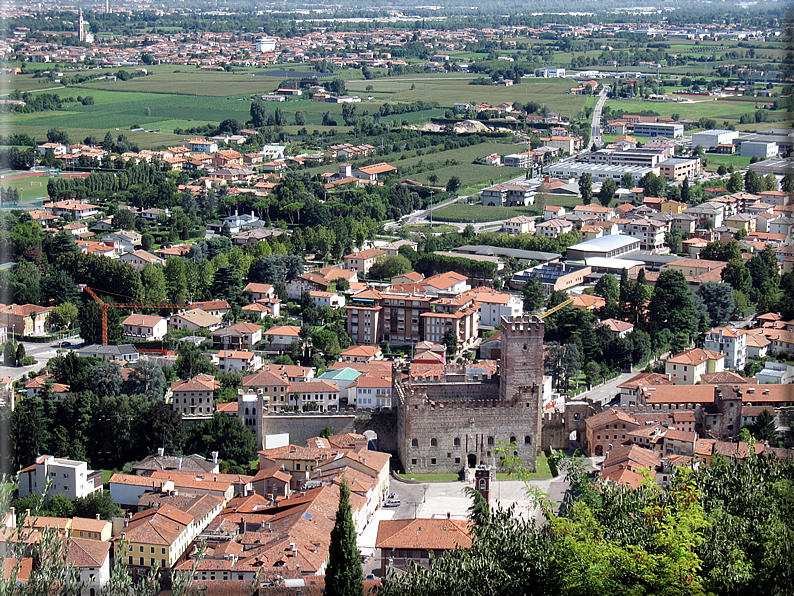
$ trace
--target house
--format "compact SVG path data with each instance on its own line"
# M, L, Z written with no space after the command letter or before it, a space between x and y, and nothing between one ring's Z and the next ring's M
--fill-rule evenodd
M300 337L300 327L292 325L286 325L284 326L279 326L269 329L263 333L263 343L267 351L284 351L288 349L293 340L298 340Z
M565 217L566 211L565 207L551 206L547 205L544 210L543 217L543 222L548 221L554 219L561 219Z
M99 212L99 206L74 200L64 200L55 202L47 203L43 206L44 210L49 211L56 215L61 216L67 215L78 221L90 218L96 216Z
M368 345L358 346L354 345L347 348L341 353L340 361L345 362L369 362L373 360L383 360L383 354L381 348L376 346L366 346Z
M214 301L193 302L188 304L188 309L199 309L216 317L221 318L231 310L230 304L225 300L212 300Z
M501 183L483 189L481 193L482 206L504 206L509 207L533 205L535 198L535 191L528 186L518 184L506 183Z
M212 331L213 349L253 349L262 341L262 327L246 322L239 322L224 328Z
M137 362L139 358L139 354L137 348L132 344L111 345L91 344L93 345L85 346L76 351L77 356L82 357L90 357L101 358L105 360L129 363Z
M220 387L220 383L212 375L200 374L189 379L173 381L170 387L172 395L172 410L182 413L183 419L198 417L204 419L210 419L214 413L214 391Z
M627 440L628 435L640 427L640 423L637 419L621 410L611 408L585 419L585 437L584 450L588 455L600 457L607 453L611 452L613 448L617 447Z
M68 394L70 390L70 385L53 382L53 376L50 374L42 374L27 381L24 386L28 397L40 396L45 387L56 399L64 399Z
M759 383L766 384L771 384L790 385L794 383L794 365L774 362L765 362L764 369L759 372L755 375Z
M274 286L270 284L254 283L253 282L247 284L243 291L246 292L251 292L252 301L258 301L264 299L271 299L275 298L275 293Z
M38 456L35 463L20 471L18 486L18 496L22 497L32 494L40 494L44 492L47 482L51 481L47 495L47 500L55 495L63 495L72 500L85 497L103 490L103 476L102 471L95 471L88 469L86 462L54 457L49 455Z
M254 490L257 495L270 496L274 498L285 497L289 496L291 476L282 466L271 466L271 467L259 470L252 482Z
M665 373L669 375L679 377L679 381L676 381L675 385L686 385L697 384L701 379L702 374L707 373L722 372L725 367L725 354L693 347L669 358L665 362Z
M600 321L600 325L607 327L610 331L620 337L624 337L634 329L634 325L624 321L612 318L611 318Z
M81 538L73 535L69 539L69 545L66 558L66 564L71 566L77 572L78 580L82 583L78 596L93 596L103 591L110 578L110 552L111 542Z
M178 330L186 329L192 331L199 329L205 329L213 331L219 328L222 322L221 319L200 309L194 309L175 314L170 316L170 324Z
M142 268L149 264L156 264L165 265L165 260L144 250L134 250L133 252L125 253L120 256L120 262L130 264L137 268Z
M519 295L515 294L501 292L485 286L481 286L465 292L465 295L472 298L480 307L479 312L479 326L495 327L501 324L502 318L506 318L515 317L523 315L523 300Z
M365 250L364 250L344 256L345 264L345 269L359 273L363 275L367 275L370 269L375 262L376 258L383 254L387 254L383 251L375 248L370 248Z
M535 229L535 220L531 217L521 215L504 221L502 225L502 231L508 234L514 235L524 233L534 233Z
M127 338L138 339L147 341L154 340L162 340L167 332L167 318L150 315L132 314L123 321L123 335Z
M141 243L141 234L134 231L120 231L107 234L101 238L103 243L114 246L116 248L121 252L134 252Z
M245 350L220 350L217 355L219 368L223 372L235 371L244 372L251 372L257 370L263 366L263 359L258 353Z
M671 385L679 378L657 373L640 373L617 386L620 391L620 407L631 407L637 405L637 396L642 387L651 387Z
M725 354L725 368L732 370L740 370L745 367L747 356L747 335L745 330L723 327L713 329L706 334L704 346L706 350L710 350L716 352Z
M199 475L210 474L218 474L220 470L218 457L218 452L212 452L212 458L208 459L196 454L185 456L165 456L163 448L158 448L158 455L149 455L135 465L132 470L136 475L150 477L156 472L163 470L169 471L180 470L185 473L191 473ZM198 375L194 378L201 377L215 378L208 375ZM178 381L175 383L188 383L188 381Z
M330 308L337 309L344 307L345 299L342 295L334 292L329 292L317 290L314 290L309 292L310 297L316 306L325 306Z
M164 569L170 569L186 551L195 537L194 517L170 505L142 511L134 515L125 526L123 531L114 537L114 542L119 542L119 550L116 556L116 564L125 564L131 572L137 568L142 570L156 565Z
M339 406L339 397L340 391L338 385L322 380L313 380L304 382L294 383L290 383L288 390L291 399L298 411L302 411L312 402L318 406L320 412L335 411Z
M361 167L353 171L352 173L354 177L366 180L377 181L379 176L384 177L397 172L397 168L384 162L380 163Z
M547 220L535 226L535 234L549 238L557 238L559 235L573 231L573 224L563 219L555 219Z
M380 374L373 372L372 373L359 376L355 381L351 387L351 391L349 394L352 398L351 403L355 404L357 408L391 408L392 402L392 375L384 373Z
M48 331L50 324L51 307L44 307L31 304L20 305L13 304L0 309L0 325L5 326L8 331L18 336L32 336L43 335Z
M419 283L427 294L433 295L448 294L458 295L471 289L468 280L467 276L454 272L438 274L424 279Z
M379 559L381 563L381 577L387 577L389 567L406 570L414 564L429 566L431 557L440 557L459 548L470 548L472 543L468 521L439 518L427 519L402 519L380 520L375 547L379 552Z

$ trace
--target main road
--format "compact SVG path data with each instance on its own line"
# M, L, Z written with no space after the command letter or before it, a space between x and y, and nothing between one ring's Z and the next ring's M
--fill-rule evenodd
M594 109L593 114L590 139L591 145L594 143L601 145L602 144L601 131L601 112L607 98L607 95L609 91L609 87L606 86L600 91L599 98Z

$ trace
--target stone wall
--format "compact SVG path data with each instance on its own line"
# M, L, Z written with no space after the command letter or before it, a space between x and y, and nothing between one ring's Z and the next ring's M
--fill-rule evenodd
M354 432L355 414L335 414L337 415L304 413L298 414L285 413L262 416L263 435L285 433L289 433L291 445L306 446L308 439L319 436L326 427L330 428L332 434L340 434L350 432Z

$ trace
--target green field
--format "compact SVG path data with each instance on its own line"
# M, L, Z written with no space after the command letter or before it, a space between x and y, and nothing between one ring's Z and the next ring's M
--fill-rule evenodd
M400 229L413 233L443 233L459 231L459 227L447 224L434 224L431 229L430 224L414 224L412 225L405 225ZM435 219L435 209L433 212Z
M519 215L540 216L540 207L537 201L535 205L524 207L504 207L473 205L462 203L456 203L433 212L435 220L466 223L472 222L481 223L508 219ZM563 197L551 196L548 201L549 205L562 206L568 208L581 204L581 199L574 197Z
M746 169L750 164L751 157L736 155L708 154L705 154L708 161L706 169L708 171L716 171L719 165L723 165L728 166L733 165L735 169Z
M751 101L743 101L739 99L735 101L717 101L713 99L708 99L703 101L671 102L654 102L638 100L608 100L606 105L613 110L621 110L629 114L636 113L642 110L651 110L662 116L668 117L674 114L678 114L680 118L698 120L705 117L716 120L721 128L725 119L739 129L745 128L738 123L742 115L756 112L755 103ZM785 119L787 115L784 111L769 111L770 121L781 120ZM768 128L770 123L764 123Z
M419 482L450 482L459 480L458 474L454 473L439 473L437 474L428 473L424 474L398 474L399 477L405 480L411 480Z
M21 201L29 201L47 196L47 183L49 178L45 176L31 177L11 179L5 179L10 175L18 174L20 172L4 172L0 177L0 186L7 189L12 188L19 190Z

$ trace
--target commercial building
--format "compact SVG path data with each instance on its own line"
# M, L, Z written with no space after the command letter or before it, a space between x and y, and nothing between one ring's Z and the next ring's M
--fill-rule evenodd
M569 260L582 260L593 257L615 258L620 256L640 249L642 243L641 240L632 236L618 235L608 235L585 242L570 246L566 253Z
M661 136L669 138L675 138L683 136L684 130L683 124L673 123L658 123L660 122L648 123L641 122L635 124L633 132L634 136L645 136L654 137Z
M605 148L589 154L588 161L591 163L611 165L622 165L652 167L657 166L667 155L667 150L664 148L643 148L639 149L623 150L611 148Z
M695 147L699 145L705 149L716 148L720 145L729 144L733 144L734 140L740 135L738 131L714 129L695 133L692 136L692 146Z
M639 180L648 173L652 172L656 175L660 174L659 167L635 166L624 166L599 164L581 163L570 161L566 162L560 162L549 167L549 175L564 179L574 179L579 180L582 174L587 173L591 175L593 182L597 182L601 183L609 179L611 179L619 184L624 174L631 173L635 180Z
M778 156L778 148L777 143L770 141L756 141L754 142L744 142L741 146L741 155L749 157L758 157L762 159L766 159Z
M698 158L684 159L686 158L672 158L659 163L660 174L669 180L674 181L681 181L688 177L691 180L695 178L701 174L701 160Z

